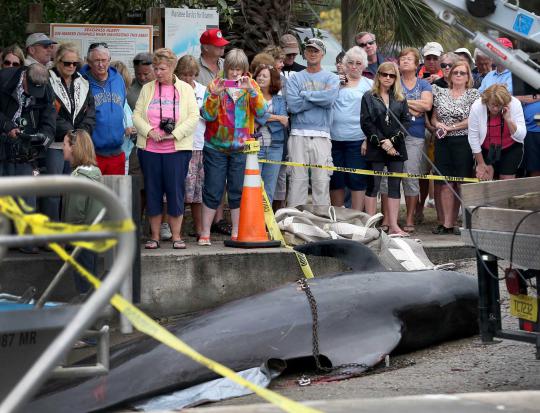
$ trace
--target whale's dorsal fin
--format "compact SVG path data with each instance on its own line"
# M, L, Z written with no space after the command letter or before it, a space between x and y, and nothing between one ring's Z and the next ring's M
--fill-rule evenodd
M346 240L329 240L305 244L294 247L295 250L303 253L309 255L332 257L340 260L351 267L354 271L367 272L388 271L380 262L374 252L364 245L356 241Z

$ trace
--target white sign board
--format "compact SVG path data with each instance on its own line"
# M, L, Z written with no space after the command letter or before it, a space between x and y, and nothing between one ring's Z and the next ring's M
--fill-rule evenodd
M208 28L215 28L219 27L219 16L217 10L178 8L165 8L165 47L172 49L178 57L188 54L198 57L200 56L200 45L199 40L202 33Z
M152 26L148 25L103 25L81 24L63 24L51 23L51 38L60 43L71 42L75 43L78 47L83 58L85 58L89 47L92 43L97 43L101 42L106 43L111 53L111 60L119 60L126 64L132 72L132 60L137 53L144 52L152 52L153 48Z

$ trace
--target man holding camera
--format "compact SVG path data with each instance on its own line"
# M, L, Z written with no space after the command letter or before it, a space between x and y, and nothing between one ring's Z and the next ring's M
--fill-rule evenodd
M92 138L95 148L97 164L103 175L125 175L125 154L122 149L123 140L125 131L124 124L124 105L126 101L126 88L123 78L114 68L110 67L110 52L106 43L94 43L89 46L87 57L87 64L80 70L84 77L89 81L90 89L95 101L96 119L95 127L92 133Z
M37 159L43 156L46 149L53 139L55 132L55 124L56 114L53 105L53 92L48 80L49 74L45 66L35 63L27 67L20 67L8 68L0 71L0 176L32 176ZM25 200L28 205L35 208L36 204L36 197L27 197Z

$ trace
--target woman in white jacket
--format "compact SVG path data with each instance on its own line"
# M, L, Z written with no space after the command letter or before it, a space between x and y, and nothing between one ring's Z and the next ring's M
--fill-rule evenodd
M526 133L525 121L521 103L508 92L506 86L499 84L494 84L483 92L480 98L471 107L468 126L468 138L476 163L476 177L482 180L488 180L497 177L502 180L515 178L516 173L523 157L523 143Z

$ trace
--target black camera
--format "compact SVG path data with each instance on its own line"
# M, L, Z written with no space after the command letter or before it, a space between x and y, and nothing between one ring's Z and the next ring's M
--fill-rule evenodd
M17 128L22 129L24 129L28 124L28 123L27 119L21 117L16 119L15 119L14 123L15 123Z
M501 156L501 154L502 146L491 143L489 147L488 153L487 155L486 162L488 165L492 165L500 160Z
M163 118L165 119L161 119L160 123L159 128L168 134L172 134L172 133L175 128L175 121L171 118Z

